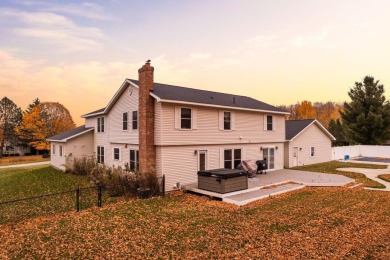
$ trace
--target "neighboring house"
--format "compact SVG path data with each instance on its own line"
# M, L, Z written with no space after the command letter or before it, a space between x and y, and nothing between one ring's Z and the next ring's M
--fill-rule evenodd
M285 159L284 163L286 168L323 162L330 161L332 160L331 146L332 140L336 140L317 120L311 119L306 120L290 120L286 121L286 143L284 147Z
M157 176L166 175L166 189L171 190L180 185L197 182L197 170L220 168L235 168L243 159L258 159L267 158L269 170L283 169L284 165L285 125L285 111L249 97L155 83L153 81L154 68L147 62L139 71L139 80L126 79L106 107L82 116L86 125L48 139L52 146L51 162L54 167L62 168L67 156L95 155L99 163L111 166L119 166L142 172L156 171Z
M31 153L31 148L28 146L15 146L10 143L11 142L5 141L5 143L3 149L3 156L13 156L18 155L23 156L23 155Z

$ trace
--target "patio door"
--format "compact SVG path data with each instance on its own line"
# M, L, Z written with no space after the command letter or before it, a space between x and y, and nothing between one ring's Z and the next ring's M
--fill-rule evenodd
M263 158L267 159L268 169L271 169L270 170L275 168L275 148L273 147L271 148L263 148Z
M293 167L298 166L298 147L293 147Z
M198 170L201 171L207 170L208 166L207 168L207 150L199 150L198 155Z

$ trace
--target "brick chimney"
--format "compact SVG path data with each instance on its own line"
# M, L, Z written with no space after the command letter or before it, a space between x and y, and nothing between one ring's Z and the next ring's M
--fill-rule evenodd
M139 169L140 173L147 173L156 169L156 149L154 143L154 98L150 96L150 92L153 92L154 89L153 84L153 78L154 68L150 64L150 59L138 70L139 76L139 145Z

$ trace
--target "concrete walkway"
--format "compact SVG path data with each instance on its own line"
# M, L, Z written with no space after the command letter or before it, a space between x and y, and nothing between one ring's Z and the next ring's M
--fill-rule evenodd
M45 161L43 162L38 162L22 164L8 165L4 166L0 166L0 169L9 168L15 168L26 167L42 165L50 164L50 161Z
M367 178L374 180L382 184L387 187L385 189L371 188L364 188L366 189L373 190L386 191L390 191L390 182L387 182L377 177L379 175L386 174L390 174L390 165L385 163L372 163L375 164L383 164L388 165L387 169L375 169L355 168L339 168L336 170L342 171L346 171L360 173L364 174ZM361 161L358 163L362 163Z

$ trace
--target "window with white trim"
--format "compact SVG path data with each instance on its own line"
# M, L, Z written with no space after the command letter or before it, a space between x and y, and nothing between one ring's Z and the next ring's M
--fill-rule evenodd
M315 155L315 147L310 147L310 157L314 157Z
M191 129L191 109L189 108L181 108L181 129Z
M98 117L97 120L97 132L104 132L104 117Z
M133 111L132 114L132 129L134 130L138 129L138 111Z
M224 168L229 169L233 169L237 168L240 163L241 163L242 153L241 149L224 149Z
M63 146L61 145L59 145L59 156L62 157L63 155Z
M266 129L267 131L271 131L274 130L273 123L273 116L271 115L266 115Z
M138 171L139 169L139 151L137 150L130 149L130 163L129 167L130 171Z
M120 148L113 148L113 159L116 160L120 160Z
M100 164L104 164L104 147L102 146L97 146L97 162Z
M126 112L124 112L122 116L122 129L124 130L128 130L128 113Z
M231 112L226 112L225 110L224 115L224 130L231 130Z
M56 150L55 152L56 148L56 146L54 143L52 146L52 154L55 155L55 154Z

